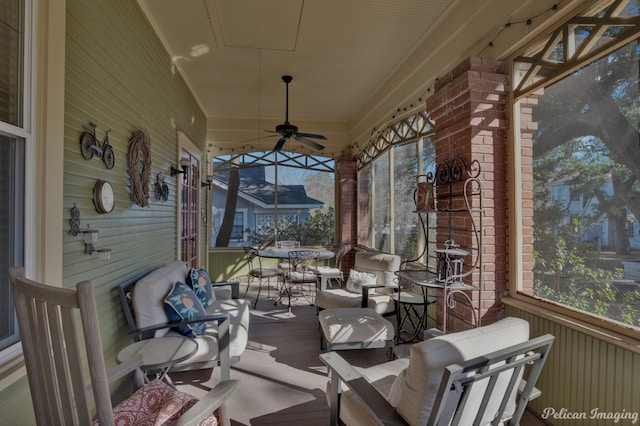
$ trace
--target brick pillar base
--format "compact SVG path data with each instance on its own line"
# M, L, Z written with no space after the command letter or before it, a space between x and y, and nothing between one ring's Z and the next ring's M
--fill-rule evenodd
M347 250L343 256L342 261L342 269L346 274L353 267L355 254L352 249L357 243L357 160L353 157L341 157L336 161L335 170L335 175L336 189L338 196L338 202L336 208L336 242L347 245Z
M436 82L434 94L427 100L427 109L435 123L436 134L432 139L435 145L437 162L447 161L459 156L470 162L476 160L480 163L483 186L482 262L481 270L483 287L481 291L470 292L476 305L479 297L481 301L479 315L483 325L494 322L502 316L501 298L507 291L507 250L506 137L508 125L505 113L508 82L503 63L490 59L472 57L464 61ZM448 320L448 333L469 327L465 324L474 322L473 311L459 302ZM438 303L438 324L442 324L442 303Z

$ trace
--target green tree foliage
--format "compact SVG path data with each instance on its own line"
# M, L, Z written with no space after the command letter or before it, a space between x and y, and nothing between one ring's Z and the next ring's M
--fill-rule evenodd
M639 91L638 41L635 41L545 88L534 111L534 119L539 127L534 136L534 217L535 295L603 316L638 326L640 325L640 291L637 286L628 288L613 285L614 281L622 279L621 259L630 253L627 223L628 211L640 218L640 176ZM588 237L592 224L608 220L614 254L608 259L603 259L601 252ZM571 194L567 198L551 203L551 188L554 183L570 187ZM583 201L583 209L579 214L569 209L570 203L578 200Z
M327 212L317 209L303 225L285 220L279 221L278 232L278 240L291 240L300 241L303 246L327 246L333 244L334 240L335 217L334 208L329 208ZM256 231L248 230L248 237L252 244L262 247L272 245L275 241L275 233L273 227L268 226L264 226Z

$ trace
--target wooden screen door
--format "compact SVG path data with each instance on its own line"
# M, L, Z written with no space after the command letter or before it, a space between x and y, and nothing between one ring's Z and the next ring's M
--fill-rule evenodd
M194 156L187 151L182 150L181 155L181 164L189 164L185 174L183 177L181 193L181 260L187 262L187 268L199 267L199 209L200 175L199 177L200 163L199 158Z

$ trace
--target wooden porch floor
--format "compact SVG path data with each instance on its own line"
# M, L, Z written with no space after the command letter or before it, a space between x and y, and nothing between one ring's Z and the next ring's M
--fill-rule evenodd
M229 402L233 425L302 425L309 426L329 424L329 409L325 397L326 369L319 359L320 349L320 332L315 307L307 305L305 300L294 301L290 313L284 304L274 305L272 290L270 301L263 292L256 308L251 310L249 342L240 362L232 366L231 377L241 381L239 388ZM172 373L171 376L179 389L197 396L204 393L220 380L219 369ZM388 352L384 349L340 351L342 355L353 364L359 366L371 366L388 360ZM534 426L546 424L528 412L520 424ZM247 300L253 295L250 291Z

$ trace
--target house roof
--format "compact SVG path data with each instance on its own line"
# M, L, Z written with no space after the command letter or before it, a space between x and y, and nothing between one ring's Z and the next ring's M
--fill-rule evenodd
M266 205L276 205L276 185L267 181L264 167L239 169L240 185L240 193L252 198ZM286 205L303 205L307 208L321 208L324 204L323 202L307 195L304 185L299 184L293 185L283 185L278 185L277 204L281 206ZM228 181L228 172L217 172L213 174L214 182L226 189Z

